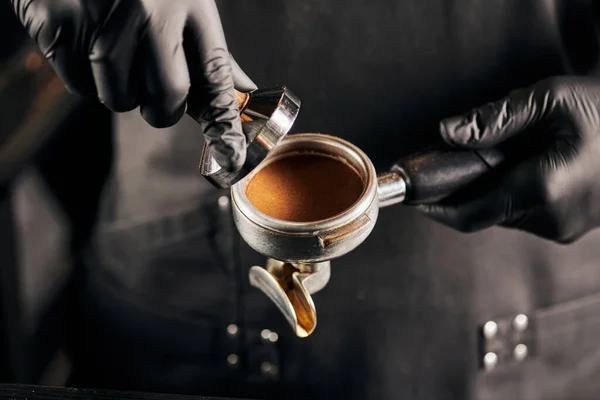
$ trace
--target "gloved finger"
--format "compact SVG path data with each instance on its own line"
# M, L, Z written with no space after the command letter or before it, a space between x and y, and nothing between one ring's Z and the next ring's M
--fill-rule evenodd
M232 55L230 53L230 61L232 70L232 74L235 88L242 92L251 92L257 89L257 86L250 78L241 68Z
M91 27L85 23L85 11L79 2L53 1L19 1L11 0L15 13L31 38L35 40L41 51L48 60L59 78L63 81L70 92L85 96L92 95L96 92L91 70L89 64L87 51L83 52L78 49L82 48L88 49L87 40Z
M243 133L235 96L231 62L217 8L214 0L197 0L200 6L193 14L188 22L188 35L191 40L191 46L185 48L192 80L192 92L195 97L203 99L198 104L200 118L207 143L212 148L215 159L219 165L229 171L239 170L245 161L246 138Z
M536 187L535 180L525 190L540 192L539 203L530 208L529 212L520 218L508 219L501 224L504 226L523 230L560 243L570 243L578 238L587 231L589 215L581 212L579 207L572 207L569 194L576 192L582 178L580 178L582 170L571 166L574 159L583 157L577 138L567 136L569 128L556 130L556 137L550 149L538 157L541 174L544 178ZM589 157L596 157L596 153L589 153Z
M183 32L185 25L185 13L175 13L167 20L155 21L151 18L147 21L146 33L140 45L139 62L143 78L140 100L141 112L144 119L151 125L158 128L171 126L180 120L186 111L186 103L190 85L190 77L185 54L183 48Z
M532 208L542 203L540 186L544 184L540 181L539 160L530 160L514 169L504 176L500 183L477 190L469 190L438 203L418 205L416 208L431 219L462 232L475 232L496 225L506 224L521 218Z
M135 92L135 84L132 80L132 63L138 47L139 32L143 29L148 17L136 1L122 1L116 3L114 8L107 15L103 25L98 31L92 44L89 59L91 64L99 100L113 111L118 112L129 111L137 107L138 103Z
M546 81L529 87L515 90L503 99L485 105L474 109L462 115L451 117L440 122L440 133L445 142L451 145L464 148L478 149L492 147L516 135L544 119L550 111L554 108L554 104L550 81Z
M549 214L544 206L541 205L529 210L518 218L514 218L506 221L498 225L509 228L516 229L528 232L548 240L553 240L559 242L566 242L571 239L561 239L561 234L558 229L556 222Z

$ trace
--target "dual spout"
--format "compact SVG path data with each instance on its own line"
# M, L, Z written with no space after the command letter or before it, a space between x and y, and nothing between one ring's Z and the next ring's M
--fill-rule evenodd
M268 259L265 267L255 266L251 267L249 273L250 285L260 290L276 305L298 337L306 337L313 333L317 324L317 318L316 309L311 296L325 287L330 277L330 261L312 264L294 264Z

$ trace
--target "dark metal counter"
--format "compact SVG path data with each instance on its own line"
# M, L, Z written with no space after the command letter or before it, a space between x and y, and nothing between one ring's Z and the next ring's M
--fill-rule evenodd
M36 386L16 385L10 385L0 384L0 399L5 400L90 400L193 400L226 400L228 399L209 397L160 394L96 390L69 388L57 388Z

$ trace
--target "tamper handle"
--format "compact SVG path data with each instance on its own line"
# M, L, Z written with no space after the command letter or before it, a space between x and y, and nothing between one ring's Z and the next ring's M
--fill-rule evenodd
M235 96L238 109L239 109L240 113L244 112L249 102L251 97L251 93L244 93L234 89ZM200 114L201 110L193 108L188 106L186 113L191 117L198 122L200 121ZM244 119L243 117L242 115L242 119Z
M444 198L472 183L479 178L501 164L505 158L504 153L497 149L469 150L445 149L440 149L422 153L414 154L400 160L390 170L397 173L404 179L406 187L405 197L403 201L406 204L419 204L435 202Z

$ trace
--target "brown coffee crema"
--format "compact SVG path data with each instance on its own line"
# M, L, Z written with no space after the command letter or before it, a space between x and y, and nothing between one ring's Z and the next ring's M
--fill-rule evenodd
M247 185L246 190L246 195L251 204L261 212L277 219L294 222L313 222L326 219L338 215L352 206L359 198L363 192L364 184L359 174L351 167L342 161L335 158L320 154L308 153L301 153L287 156L272 162L257 172Z

